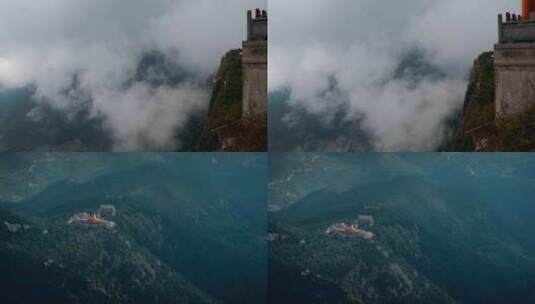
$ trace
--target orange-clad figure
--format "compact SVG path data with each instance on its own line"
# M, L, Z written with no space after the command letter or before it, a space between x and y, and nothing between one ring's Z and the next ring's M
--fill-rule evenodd
M530 13L535 11L535 0L522 0L522 19L526 20L530 19Z

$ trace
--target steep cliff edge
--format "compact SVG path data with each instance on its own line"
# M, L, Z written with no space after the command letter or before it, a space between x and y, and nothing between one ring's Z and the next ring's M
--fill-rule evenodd
M502 119L495 119L495 87L494 56L493 52L485 52L476 59L470 73L469 81L462 112L456 121L454 138L447 145L445 150L452 151L535 151L535 107L521 114Z
M214 80L214 84L207 121L204 126L199 142L195 150L200 151L267 151L267 113L257 115L249 117L242 117L243 84L242 53L240 49L235 49L230 51L222 58L220 66Z

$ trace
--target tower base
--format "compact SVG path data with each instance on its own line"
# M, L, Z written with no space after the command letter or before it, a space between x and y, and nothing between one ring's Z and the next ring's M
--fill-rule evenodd
M504 43L500 44L496 44L494 48L495 80L496 92L495 101L497 118L521 113L525 111L530 107L535 107L535 43Z

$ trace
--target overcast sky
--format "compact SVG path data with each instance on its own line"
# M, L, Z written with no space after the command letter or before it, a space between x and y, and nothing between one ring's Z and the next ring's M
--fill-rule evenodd
M246 10L257 7L266 8L266 0L90 0L0 0L0 81L3 87L11 88L33 84L37 85L36 99L66 110L72 108L77 98L58 94L70 84L72 74L78 73L82 89L93 96L94 114L100 113L106 116L106 125L113 133L117 149L138 149L140 137L148 138L151 145L156 148L171 147L174 143L170 142L174 129L185 124L190 113L206 107L210 92L205 92L194 84L186 83L178 87L162 87L155 91L142 82L124 91L124 83L131 76L143 51L157 49L169 54L169 59L198 74L199 78L206 77L215 72L221 58L229 49L241 47L241 42L246 36Z
M507 11L519 12L521 0L410 0L396 1L358 0L270 0L270 14L269 87L271 92L286 88L291 88L290 104L306 107L310 113L329 114L341 104L350 105L346 120L363 118L363 126L373 139L374 149L384 151L435 149L441 143L444 133L443 120L462 105L466 87L465 80L474 59L483 51L491 50L497 39L497 14ZM427 62L441 69L447 75L442 80L423 79L415 85L404 79L392 79L392 75L404 54L411 50L417 49L423 53ZM342 98L336 98L320 96L329 86L329 77L334 77L338 82ZM329 124L329 115L324 115L325 123ZM289 119L281 119L282 124Z

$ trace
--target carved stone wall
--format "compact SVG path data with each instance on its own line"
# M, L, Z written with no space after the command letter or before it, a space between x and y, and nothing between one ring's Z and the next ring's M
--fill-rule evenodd
M267 68L267 41L254 41L252 42L244 42L243 53L243 79L244 83L243 92L243 112L245 116L261 113L267 111L267 79L268 75Z
M535 43L512 43L510 44L499 44L495 45L496 111L496 116L501 117L513 114L521 113L531 106L535 106Z
M243 115L248 116L265 112L267 111L267 84L268 76L267 72L268 50L267 34L268 36L267 20L267 16L266 12L257 10L255 19L253 19L251 11L248 12L247 20L248 30L248 40L243 42L242 65L243 63Z

